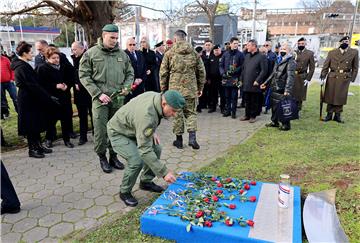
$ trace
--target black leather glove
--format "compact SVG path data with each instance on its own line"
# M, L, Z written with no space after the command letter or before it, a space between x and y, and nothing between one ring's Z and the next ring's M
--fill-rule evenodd
M50 96L51 100L57 105L60 106L61 105L58 98L54 96Z

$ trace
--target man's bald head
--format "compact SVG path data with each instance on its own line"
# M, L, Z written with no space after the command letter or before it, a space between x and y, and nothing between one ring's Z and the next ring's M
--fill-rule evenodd
M84 47L82 43L78 41L74 41L76 42L73 42L71 46L71 50L75 57L78 57L82 55L84 51Z

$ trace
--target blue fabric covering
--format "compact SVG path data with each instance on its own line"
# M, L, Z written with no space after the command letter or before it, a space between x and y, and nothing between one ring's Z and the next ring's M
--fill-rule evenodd
M268 242L262 240L254 239L247 237L251 228L250 226L243 227L237 224L230 227L220 222L215 222L211 228L205 227L193 226L190 232L186 232L186 226L190 223L187 221L183 221L178 217L172 217L165 214L149 215L147 209L140 219L142 233L160 237L178 242L261 242ZM257 202L240 202L238 198L231 201L227 200L220 200L220 202L231 203L236 204L236 209L232 210L225 207L218 208L221 210L228 212L228 216L236 218L242 216L247 219L253 219L257 204ZM294 186L294 214L293 237L293 242L302 242L301 229L301 213L300 188ZM182 180L177 180L176 184L170 185L166 192L155 201L152 206L159 205L169 205L171 202L165 199L164 194L170 191L175 191L179 189L183 189L186 187L179 185L187 182ZM260 191L263 183L258 181L256 186L251 186L250 190L248 191L247 196L255 196L259 198ZM225 196L229 194L223 188L224 192Z

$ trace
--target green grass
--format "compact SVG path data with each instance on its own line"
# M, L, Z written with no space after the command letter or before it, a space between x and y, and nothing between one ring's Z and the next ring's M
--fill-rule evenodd
M283 132L273 128L262 128L243 144L234 147L226 154L201 170L202 172L225 176L254 179L261 181L277 182L281 173L289 173L293 184L301 187L303 198L309 193L328 189L337 188L336 207L342 225L351 242L360 242L360 165L359 161L360 153L360 120L360 87L351 86L350 91L356 95L348 97L348 105L345 106L343 116L346 124L339 124L335 122L324 123L319 121L319 88L316 84L309 89L308 99L305 103L300 120L292 122L292 130L288 132ZM139 218L147 205L137 208L123 216L119 217L115 222L102 226L79 240L82 242L165 242L161 239L141 234L139 230Z

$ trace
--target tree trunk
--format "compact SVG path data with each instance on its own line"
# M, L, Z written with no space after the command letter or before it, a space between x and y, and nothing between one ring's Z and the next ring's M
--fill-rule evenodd
M210 38L214 43L215 39L215 16L213 16L209 15L208 18L210 27L209 30L209 36Z
M84 28L87 39L89 46L95 45L97 41L97 38L101 37L102 29L104 25L113 23L115 17L113 13L113 3L110 1L86 1L87 6L91 13L90 16L85 15L82 13L75 17L75 21L82 25L83 29Z

